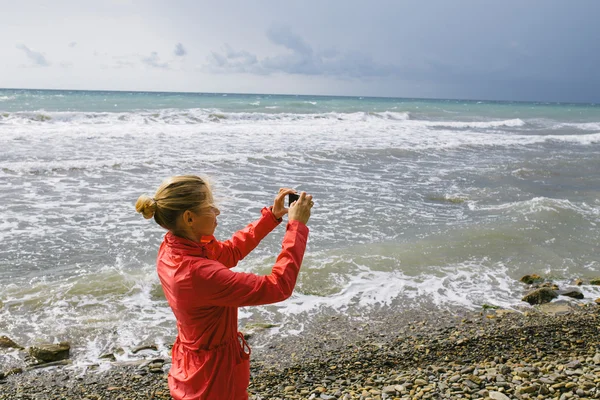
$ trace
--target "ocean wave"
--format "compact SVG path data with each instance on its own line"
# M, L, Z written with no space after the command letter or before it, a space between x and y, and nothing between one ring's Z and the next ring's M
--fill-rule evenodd
M336 112L318 113L294 113L228 112L217 109L192 109L186 110L170 109L155 111L123 112L48 112L41 110L34 112L17 112L0 114L0 123L5 125L52 124L133 124L168 124L177 125L249 121L259 122L266 121L291 121L332 120L365 121L371 119L377 119L395 121L402 121L410 119L410 114L406 112L385 111L381 112L365 112L343 113ZM271 109L277 109L277 106L265 107ZM252 105L259 106L258 102Z
M596 131L600 132L600 122L590 122L586 123L559 123L555 125L555 128L564 128L566 127L571 128L575 128L581 130Z
M559 199L544 197L535 197L528 200L504 203L496 205L480 205L476 202L468 202L469 209L476 211L488 211L515 212L523 215L536 214L542 212L548 212L559 213L562 211L571 211L581 215L587 218L597 219L600 215L600 207L594 207L584 203L576 204L566 199Z
M513 127L521 127L525 125L524 120L518 119L503 120L489 121L474 121L470 122L452 121L433 121L424 123L428 126L435 127L445 127L461 129L467 128L486 129L490 128Z
M591 134L571 135L550 135L542 136L545 141L550 141L570 143L580 144L584 145L588 145L600 143L600 133L595 133Z

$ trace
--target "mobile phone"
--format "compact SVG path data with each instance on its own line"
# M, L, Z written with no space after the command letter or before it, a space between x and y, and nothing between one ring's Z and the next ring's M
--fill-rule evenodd
M299 194L291 193L289 194L288 195L288 207L295 201L299 199L300 195Z

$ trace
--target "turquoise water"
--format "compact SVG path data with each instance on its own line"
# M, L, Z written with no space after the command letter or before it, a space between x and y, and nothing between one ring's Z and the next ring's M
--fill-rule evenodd
M524 289L517 278L533 271L567 286L572 279L597 277L600 212L600 105L305 96L0 90L0 289L0 335L5 334L27 346L35 340L68 340L75 344L76 360L88 361L116 346L126 349L148 341L169 344L175 334L174 319L164 299L153 266L163 230L135 213L133 205L140 193L152 194L164 177L191 172L210 176L222 211L216 236L223 239L259 215L260 207L270 204L279 187L289 186L312 193L316 199L307 254L294 296L279 305L242 309L241 322L273 321L281 324L279 334L295 333L323 306L367 316L370 307L395 301L402 307L418 308L421 302L432 302L442 309L476 309L485 303L511 307L519 304ZM279 250L284 228L277 229L237 269L267 274ZM585 284L582 289L588 301L600 296L596 288Z
M0 90L0 108L3 112L44 111L81 112L128 112L142 110L213 108L228 112L293 113L305 114L335 112L345 113L362 112L379 112L397 110L414 113L427 119L442 119L451 118L452 114L475 119L490 118L516 118L523 116L530 118L554 118L562 121L597 122L600 105L590 104L573 104L451 100L354 97L288 95L197 93L135 92L34 90Z

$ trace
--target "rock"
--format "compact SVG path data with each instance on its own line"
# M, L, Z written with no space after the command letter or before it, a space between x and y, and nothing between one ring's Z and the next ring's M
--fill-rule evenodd
M581 286L583 284L583 280L582 280L578 278L579 279L575 279L573 283L574 284L578 286Z
M489 394L490 399L497 400L510 400L510 398L503 394L503 393L495 391L490 391Z
M28 366L26 369L27 370L39 369L52 367L57 366L62 366L71 364L70 360L63 359L63 360L56 361L50 362L41 362L41 363ZM94 365L93 364L89 366L87 367L90 368Z
M600 298L597 298L595 301L596 304L600 304Z
M521 300L527 302L532 305L547 303L558 296L556 292L549 288L541 288L533 291L525 295Z
M529 393L528 394L536 392L538 389L539 388L533 385L532 385L530 386L524 386L520 388L520 392L521 394L525 393Z
M396 392L397 391L395 386L384 386L382 390L383 393L388 394L395 394Z
M150 350L157 351L158 349L156 345L152 344L148 344L146 345L142 345L135 347L131 349L131 353L134 354L138 353L139 351L146 350Z
M23 347L14 342L14 341L6 336L0 336L0 348L10 348L23 349Z
M598 278L590 280L590 284L593 285L600 285L600 278Z
M99 359L107 360L112 361L116 361L116 358L114 354L112 353L106 353L108 354L103 354L99 356Z
M23 372L23 369L21 368L13 368L9 370L8 370L5 375L7 376L19 374Z
M530 274L532 275L526 275L521 278L520 281L526 284L531 284L535 283L540 282L543 280L539 275L535 274Z
M488 303L484 303L482 306L483 309L485 310L490 309L495 310L500 308L500 306L487 304Z
M559 288L557 284L550 282L545 282L539 285L535 285L532 287L539 288L549 288L553 290L559 290Z
M253 337L257 332L262 331L279 326L280 325L268 323L251 323L245 325L242 331L242 335L243 334L245 339L247 340Z
M539 305L538 309L542 312L546 314L555 316L558 315L564 315L572 313L574 311L572 307L568 302L563 300L558 301Z
M574 288L568 288L566 289L560 290L557 292L559 296L560 295L577 299L583 299L584 297L583 293L578 289Z
M46 362L50 362L62 360L69 358L70 344L67 342L62 342L58 344L44 344L37 346L33 346L28 349L29 354L33 357L39 360Z
M600 353L596 353L593 358L593 362L597 365L600 364Z

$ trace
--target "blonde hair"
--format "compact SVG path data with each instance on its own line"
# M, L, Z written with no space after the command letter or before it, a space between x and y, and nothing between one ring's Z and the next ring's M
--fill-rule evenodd
M153 198L146 195L141 195L138 199L135 206L137 212L142 214L144 218L149 219L153 217L157 223L165 229L173 231L176 227L177 218L187 210L195 211L199 209L213 206L214 204L212 193L209 185L207 181L197 176L191 175L184 175L182 176L174 176L166 179L157 190Z

